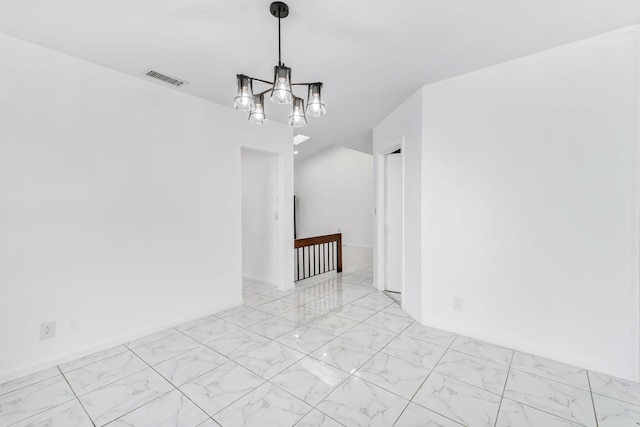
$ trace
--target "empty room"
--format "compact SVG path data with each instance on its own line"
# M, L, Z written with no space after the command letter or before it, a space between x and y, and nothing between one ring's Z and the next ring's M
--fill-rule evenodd
M636 0L449 1L433 0L372 1L302 0L141 0L83 1L5 0L0 5L0 427L351 427L355 426L530 427L632 427L640 425L640 3Z

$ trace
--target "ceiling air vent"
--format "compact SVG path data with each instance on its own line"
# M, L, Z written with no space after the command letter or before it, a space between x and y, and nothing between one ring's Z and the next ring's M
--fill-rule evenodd
M147 76L164 82L170 84L174 86L180 86L188 83L187 82L161 73L151 69L147 69L142 73Z

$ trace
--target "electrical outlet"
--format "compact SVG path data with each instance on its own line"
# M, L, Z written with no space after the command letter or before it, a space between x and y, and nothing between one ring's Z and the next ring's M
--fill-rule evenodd
M40 335L40 340L48 339L54 337L56 332L56 321L48 321L50 322L45 322L41 324Z
M454 311L463 312L463 298L455 297L453 299L453 309Z

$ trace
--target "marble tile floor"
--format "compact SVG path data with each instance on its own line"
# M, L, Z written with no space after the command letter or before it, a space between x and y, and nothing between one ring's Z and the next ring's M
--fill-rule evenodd
M295 290L280 292L267 285L248 280L244 283L244 305L136 340L78 360L0 385L0 426L120 427L169 426L191 427L238 426L327 426L380 426L605 427L640 425L640 385L417 324L383 293L372 288L371 272L366 269L302 283Z

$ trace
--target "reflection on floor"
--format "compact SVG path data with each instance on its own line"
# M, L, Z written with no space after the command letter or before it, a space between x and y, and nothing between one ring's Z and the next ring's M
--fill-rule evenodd
M640 385L417 324L384 294L373 289L370 261L352 254L359 269L348 269L341 275L305 281L294 290L282 292L260 282L244 282L244 305L154 334L33 375L0 385L0 426L185 426L376 426L591 426L636 426L640 419Z

